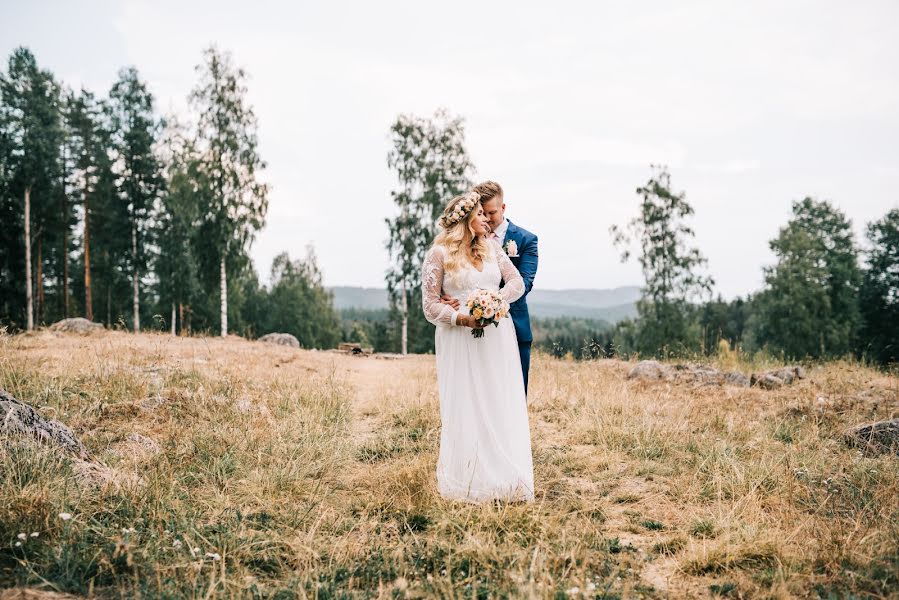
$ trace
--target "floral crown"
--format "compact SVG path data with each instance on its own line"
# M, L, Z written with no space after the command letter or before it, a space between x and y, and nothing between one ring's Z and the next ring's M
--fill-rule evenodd
M443 228L449 228L463 220L479 202L480 196L477 192L472 190L465 195L462 200L457 203L451 212L447 215L442 216L439 222Z

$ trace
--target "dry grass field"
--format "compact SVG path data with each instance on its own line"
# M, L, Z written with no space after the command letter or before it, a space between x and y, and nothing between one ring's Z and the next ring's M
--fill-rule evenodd
M866 456L841 442L844 427L899 415L899 379L850 362L810 366L808 378L780 390L627 381L628 362L575 362L535 356L529 405L537 484L536 503L473 506L441 500L433 480L440 425L433 356L386 360L291 349L238 339L188 338L114 332L82 336L41 331L32 335L0 336L0 387L74 429L97 461L110 468L101 479L87 480L71 460L51 449L7 440L0 445L0 588L27 588L84 597L175 598L531 597L536 598L899 598L899 456ZM21 597L7 590L0 598Z

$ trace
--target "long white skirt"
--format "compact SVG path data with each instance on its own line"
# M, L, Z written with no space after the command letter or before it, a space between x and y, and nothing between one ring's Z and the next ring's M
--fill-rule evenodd
M534 496L534 478L526 399L516 336L511 318L504 318L498 327L488 326L483 337L475 339L467 327L438 325L435 334L437 371L442 426L437 471L438 488L442 497L476 503L496 499L530 502Z

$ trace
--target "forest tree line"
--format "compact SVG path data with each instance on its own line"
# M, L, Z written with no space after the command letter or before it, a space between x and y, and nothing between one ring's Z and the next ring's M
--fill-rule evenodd
M860 246L854 236L851 221L831 202L809 197L793 202L791 218L769 244L778 262L764 269L765 288L747 297L727 302L714 298L714 280L705 271L707 260L694 244L695 233L688 222L694 211L683 192L673 191L668 168L654 165L651 178L637 189L638 213L625 227L612 226L610 233L624 261L635 255L641 266L644 280L637 318L606 327L602 322L578 319L536 320L535 345L555 354L589 358L614 355L689 356L716 354L723 341L746 352L764 352L787 359L857 356L885 364L899 360L899 209L890 210L882 218L866 225L866 246ZM395 218L387 220L392 264L387 276L391 319L401 323L400 351L433 352L434 334L418 308L421 301L420 280L422 259L437 231L436 222L448 198L470 188L474 166L466 151L463 121L439 110L432 119L403 115L391 127L393 145L387 159L397 179Z
M640 200L637 216L623 228L612 227L613 240L622 250L622 260L628 260L634 247L645 278L637 317L612 325L568 319L541 324L542 335L536 337L538 346L555 355L587 359L612 356L699 357L737 349L750 355L760 352L786 359L828 359L852 356L887 365L899 362L899 208L888 211L882 218L867 224L864 246L855 241L851 220L830 202L809 197L792 203L792 216L769 244L778 261L764 269L764 288L746 298L738 297L730 301L713 297L714 280L703 272L707 260L693 244L694 233L687 220L694 213L683 192L674 192L666 168L657 168L647 183L636 190Z
M707 261L694 243L694 233L687 220L694 213L683 192L674 192L667 169L658 166L646 184L636 189L641 200L637 216L624 228L612 227L613 239L622 251L622 260L628 260L635 245L645 281L636 319L619 323L598 342L613 353L670 356L714 355L722 345L748 353L763 352L787 359L824 359L857 356L887 365L899 361L899 208L866 225L866 244L861 247L855 238L851 221L832 202L808 197L793 202L791 217L769 244L777 263L764 268L764 288L748 297L732 300L712 299L714 280L703 272Z
M421 315L420 267L447 199L471 188L475 167L467 152L463 119L440 110L431 117L400 115L390 127L391 144L386 163L396 177L395 213L385 220L390 265L385 275L391 309L378 313L335 311L312 248L301 259L280 254L270 267L269 284L262 285L248 251L267 219L269 187L264 180L265 163L258 152L256 115L247 101L246 74L227 53L212 47L203 52L186 117L159 116L152 93L135 68L124 68L106 95L70 88L41 66L27 47L14 50L0 74L0 327L18 331L76 316L131 330L166 329L174 333L236 333L250 338L274 331L293 333L304 347L332 347L341 341L358 341L382 351L433 352L433 328ZM667 169L657 167L648 181L637 189L638 213L630 223L611 232L626 261L633 251L643 269L644 285L637 318L612 325L576 319L536 321L538 345L555 354L592 358L615 354L653 356L712 354L721 344L793 358L863 356L884 364L899 358L899 208L867 225L865 244L857 243L849 219L829 201L807 198L794 202L791 218L769 244L778 260L765 269L765 286L755 294L728 302L713 298L714 284L688 221L694 211L683 192L674 192Z
M196 67L197 81L188 98L190 112L185 120L157 114L155 99L135 68L123 68L105 96L86 89L73 90L41 66L28 48L14 49L0 75L0 270L0 325L12 330L27 329L75 316L135 331L145 328L166 329L173 333L212 332L253 337L272 331L293 332L308 347L333 347L340 339L339 323L312 250L297 260L283 253L272 262L269 285L261 286L248 252L256 234L265 225L269 188L262 178L265 164L258 152L256 116L247 101L246 72L235 66L229 54L210 46Z

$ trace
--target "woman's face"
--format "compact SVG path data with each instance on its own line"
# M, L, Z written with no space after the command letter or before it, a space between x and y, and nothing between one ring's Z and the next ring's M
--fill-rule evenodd
M479 202L477 208L472 212L476 213L470 223L472 232L477 236L482 236L487 234L489 230L489 221L484 212L483 208Z

